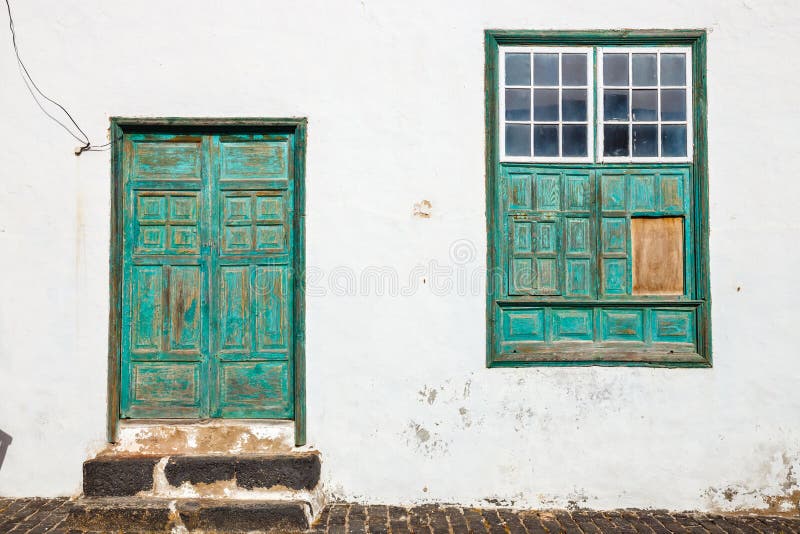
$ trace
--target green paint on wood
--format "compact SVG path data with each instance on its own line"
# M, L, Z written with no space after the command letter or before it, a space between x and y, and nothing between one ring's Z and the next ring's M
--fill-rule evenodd
M709 280L708 275L708 221L705 62L705 32L696 30L662 31L578 31L574 32L489 30L485 32L487 238L489 275L487 281L487 366L566 365L624 365L706 367L711 365ZM694 162L685 164L533 164L500 162L498 131L498 46L515 45L651 46L682 45L692 46L693 70ZM632 217L679 217L684 225L684 293L672 295L633 295L631 233Z
M109 354L109 440L115 440L119 418L198 418L207 417L296 419L296 443L305 443L304 392L304 315L302 279L303 250L302 219L305 123L304 119L271 120L245 119L113 119L112 246L112 303Z

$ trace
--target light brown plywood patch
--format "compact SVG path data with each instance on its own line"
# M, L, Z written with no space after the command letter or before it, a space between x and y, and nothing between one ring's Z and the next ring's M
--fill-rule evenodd
M659 217L655 218L631 218L633 295L679 295L684 293L684 254L683 221L682 217Z

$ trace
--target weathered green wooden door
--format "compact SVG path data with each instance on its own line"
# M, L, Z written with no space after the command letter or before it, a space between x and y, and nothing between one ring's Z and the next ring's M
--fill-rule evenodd
M293 248L294 192L293 167L294 136L290 135L126 133L123 142L124 207L121 408L122 418L293 418Z

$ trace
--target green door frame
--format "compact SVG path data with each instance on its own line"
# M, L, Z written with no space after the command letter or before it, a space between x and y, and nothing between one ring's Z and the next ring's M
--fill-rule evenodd
M305 361L305 171L307 118L139 118L111 117L110 122L111 144L111 174L110 275L109 284L110 296L109 319L108 374L107 441L117 442L120 418L122 291L123 254L122 239L124 229L123 218L123 134L135 132L159 133L164 132L253 133L283 133L295 136L294 168L295 204L293 256L294 283L293 292L294 301L293 318L294 409L295 445L300 446L306 444Z

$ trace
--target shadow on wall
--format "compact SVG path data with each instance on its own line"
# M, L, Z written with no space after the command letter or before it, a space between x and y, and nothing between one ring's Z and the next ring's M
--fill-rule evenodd
M8 447L12 441L12 436L9 435L1 430L0 431L0 469L2 468Z

